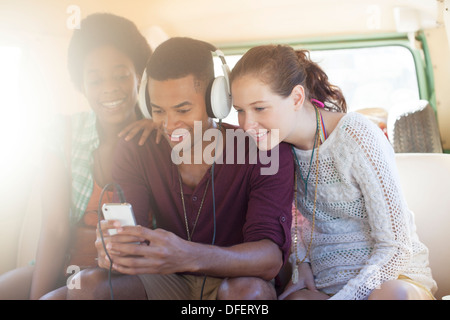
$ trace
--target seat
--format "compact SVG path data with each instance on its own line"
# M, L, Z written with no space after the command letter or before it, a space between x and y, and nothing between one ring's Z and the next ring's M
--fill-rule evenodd
M388 115L387 126L388 136L396 153L442 153L442 147L438 125L435 113L428 101L424 100L414 100L410 101L406 101L397 104L390 109Z
M429 249L429 260L433 276L438 286L438 290L435 295L437 299L441 299L444 295L450 295L450 181L450 154L428 153L398 153L396 156L396 161L399 173L401 186L409 207L413 211L419 238Z

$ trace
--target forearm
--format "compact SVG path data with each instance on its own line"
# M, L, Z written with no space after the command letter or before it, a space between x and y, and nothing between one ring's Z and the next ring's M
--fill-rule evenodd
M230 247L221 247L191 243L191 254L187 266L194 272L220 277L233 277L252 276L259 277L266 280L271 280L277 275L282 265L282 254L278 246L270 240L260 240L260 241L244 243Z
M124 227L118 229L118 236L133 236L148 241L149 245L138 245L117 241L111 241L106 248L112 253L113 267L116 271L127 274L137 274L150 273L160 274L183 273L187 272L205 274L218 277L235 277L250 276L259 277L266 280L271 280L277 275L282 265L282 253L279 247L273 241L265 239L258 241L244 243L229 247L222 247L192 242L183 239L170 232L160 229L153 230L139 226L135 227Z
M69 234L68 229L66 234L63 234L61 228L57 234L47 231L41 237L36 258L35 270L33 274L32 283L30 293L30 299L38 299L47 293L57 288L57 283L64 271L63 268L67 248L69 239Z
M63 271L62 269L68 244L70 238L69 213L71 200L70 185L70 180L66 172L65 166L61 159L53 154L47 154L44 162L46 165L43 171L41 184L42 218L42 224L37 253L35 269L33 276L30 297L36 299L56 288L57 281Z

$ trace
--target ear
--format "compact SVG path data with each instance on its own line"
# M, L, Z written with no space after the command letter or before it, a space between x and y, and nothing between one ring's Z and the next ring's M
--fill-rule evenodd
M294 102L294 110L298 110L299 108L303 106L305 99L305 92L304 87L300 85L297 85L292 89L291 96Z

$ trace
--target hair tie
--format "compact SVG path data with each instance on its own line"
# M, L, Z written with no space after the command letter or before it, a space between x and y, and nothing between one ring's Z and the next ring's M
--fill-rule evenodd
M316 99L310 99L311 103L312 103L316 106L322 108L324 108L324 103Z

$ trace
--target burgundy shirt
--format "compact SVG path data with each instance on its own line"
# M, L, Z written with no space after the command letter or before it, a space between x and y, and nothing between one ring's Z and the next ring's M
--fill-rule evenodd
M245 145L245 163L225 164L226 157L224 153L224 164L216 163L214 170L214 183L216 228L214 244L225 247L247 242L269 239L279 246L283 253L284 262L288 258L291 242L290 230L292 218L291 214L294 182L294 166L293 157L290 147L283 143L278 146L278 157L271 160L279 162L277 174L271 175L261 175L261 168L271 166L261 164L258 157L257 163L249 158L251 153L248 144L254 142L247 138ZM144 226L153 227L153 218L157 227L174 233L182 238L187 240L187 235L177 167L171 160L171 148L164 138L159 144L155 144L155 135L151 135L144 146L137 146L138 137L128 143L121 139L117 147L113 171L114 180L122 187L127 202L131 202L137 223ZM214 232L214 216L212 190L212 181L210 181L196 227L192 236L192 241L207 244L212 244ZM212 177L209 169L194 190L183 183L185 207L191 233L208 181ZM243 148L242 144L234 143L234 154L236 160L238 148ZM225 129L232 126L224 124Z

